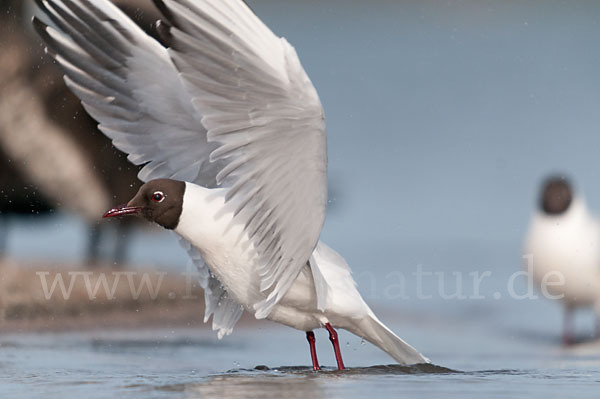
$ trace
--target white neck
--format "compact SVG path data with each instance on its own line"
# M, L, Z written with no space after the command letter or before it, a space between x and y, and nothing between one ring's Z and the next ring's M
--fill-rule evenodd
M214 238L216 230L222 219L218 217L219 211L223 215L224 198L225 190L221 189L208 189L193 183L185 182L186 185L183 199L182 212L180 216L178 225L174 230L183 237L200 248L202 243Z
M238 203L234 200L225 202L225 196L228 189L208 189L186 181L181 217L175 231L199 250L205 263L222 284L226 286L228 291L238 303L248 306L262 299L259 289L258 275L254 269L256 255L252 249L242 223L233 223L233 217L235 208Z
M239 245L248 240L241 223L233 223L234 212L237 202L234 200L226 202L225 197L228 189L221 188L209 189L192 183L186 182L181 215L177 227L173 230L194 245L203 255L207 262L213 256L223 256L216 252L223 251L228 252L248 249L248 245Z

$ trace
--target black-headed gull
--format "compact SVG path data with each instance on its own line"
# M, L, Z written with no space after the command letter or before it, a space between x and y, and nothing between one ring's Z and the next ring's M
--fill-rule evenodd
M38 0L54 26L48 26L34 18L36 28L50 48L49 52L64 69L66 81L117 148L129 154L130 162L145 165L138 177L146 182L127 206L109 211L105 216L137 214L179 234L201 273L206 302L205 320L213 314L213 327L221 337L229 333L245 309L259 319L266 318L306 332L314 369L319 369L312 330L324 327L329 331L339 369L344 369L335 328L344 328L378 346L403 365L429 361L380 322L360 296L345 260L319 240L326 210L326 139L324 114L316 91L303 69L293 47L285 39L275 36L241 0L155 0L166 21L156 25L168 49L147 35L107 0Z
M588 210L582 196L576 194L566 178L558 176L549 178L543 183L538 208L532 217L525 241L525 252L528 269L537 285L544 286L547 293L555 298L561 299L565 306L565 316L563 328L563 343L568 344L573 341L572 316L574 308L594 306L597 314L600 314L600 223Z

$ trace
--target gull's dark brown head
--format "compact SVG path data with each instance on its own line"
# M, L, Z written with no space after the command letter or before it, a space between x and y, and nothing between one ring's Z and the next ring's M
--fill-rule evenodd
M568 180L565 177L559 176L549 178L543 183L540 201L540 207L543 212L550 215L559 215L567 211L573 200L573 194L571 186Z
M104 214L103 218L128 215L137 215L156 223L168 229L176 229L182 212L185 187L185 182L168 179L157 179L148 182L140 187L136 195L124 206L118 207L110 210Z

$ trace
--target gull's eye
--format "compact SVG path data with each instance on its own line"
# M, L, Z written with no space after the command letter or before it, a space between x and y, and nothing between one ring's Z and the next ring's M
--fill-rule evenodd
M160 191L157 191L153 193L152 197L152 201L160 203L161 202L165 199L165 197L164 193Z

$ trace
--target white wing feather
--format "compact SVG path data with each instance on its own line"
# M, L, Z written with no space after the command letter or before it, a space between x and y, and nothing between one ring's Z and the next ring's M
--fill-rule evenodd
M317 307L321 312L331 308L334 301L334 292L337 288L338 293L347 294L351 297L361 297L357 290L356 283L352 276L352 272L345 259L334 250L321 241L319 241L309 260L315 286L317 298ZM355 293L359 295L350 295Z
M65 68L67 83L82 100L89 113L100 122L100 129L112 139L116 147L130 154L128 159L137 164L147 163L139 174L143 181L161 177L190 181L210 187L220 183L230 187L227 199L238 197L237 215L244 210L238 221L244 223L260 258L261 290L268 293L267 299L255 305L256 317L265 317L288 290L315 247L324 220L326 200L326 141L323 111L314 87L302 68L294 50L284 39L276 37L241 0L207 1L165 0L162 8L173 27L170 32L172 49L168 51L140 29L111 3L105 0L45 0L40 3L64 35L52 28L41 29L42 36L58 51L54 58Z
M275 36L241 0L208 1L164 0L165 13L173 27L170 54L192 98L192 103L203 117L202 122L208 131L208 141L222 144L210 156L211 161L224 161L226 165L217 176L217 183L225 182L230 188L227 199L236 196L241 199L237 214L246 209L241 218L262 260L259 269L262 291L269 293L267 299L254 305L257 318L266 317L287 291L310 256L317 243L324 219L326 202L326 138L323 111L315 89L301 66L295 51L286 40Z
M170 178L192 182L209 187L216 186L216 175L223 164L209 162L209 154L219 145L207 142L206 133L200 117L194 109L175 68L165 48L148 36L111 3L103 0L61 1L48 0L38 3L59 30L37 23L38 31L55 52L50 53L65 70L65 81L80 99L88 112L100 123L99 128L112 139L116 147L129 154L128 159L135 164L146 164L138 175L143 182L158 178ZM200 271L200 284L205 294L205 322L213 315L213 329L218 330L219 338L230 333L242 313L241 306L230 299L221 284L208 269L197 251L186 241L181 242Z
M199 251L186 240L179 238L182 246L187 252L199 273L199 282L204 291L205 303L205 311L204 320L205 324L213 315L212 325L212 329L218 332L218 338L220 339L225 335L229 335L233 330L233 328L243 313L243 307L234 300L230 298L227 292L221 283L212 273L204 261Z
M215 176L224 164L209 163L209 154L219 145L207 142L206 131L201 122L201 116L193 109L191 101L165 48L144 32L114 5L104 0L81 0L77 2L65 0L43 0L42 5L57 28L67 35L50 26L40 33L57 54L51 53L66 72L65 81L81 100L89 114L100 123L99 128L113 140L113 144L122 151L129 154L128 159L136 165L146 164L139 174L141 180L146 181L158 178L170 178L194 182L209 187L216 186Z

